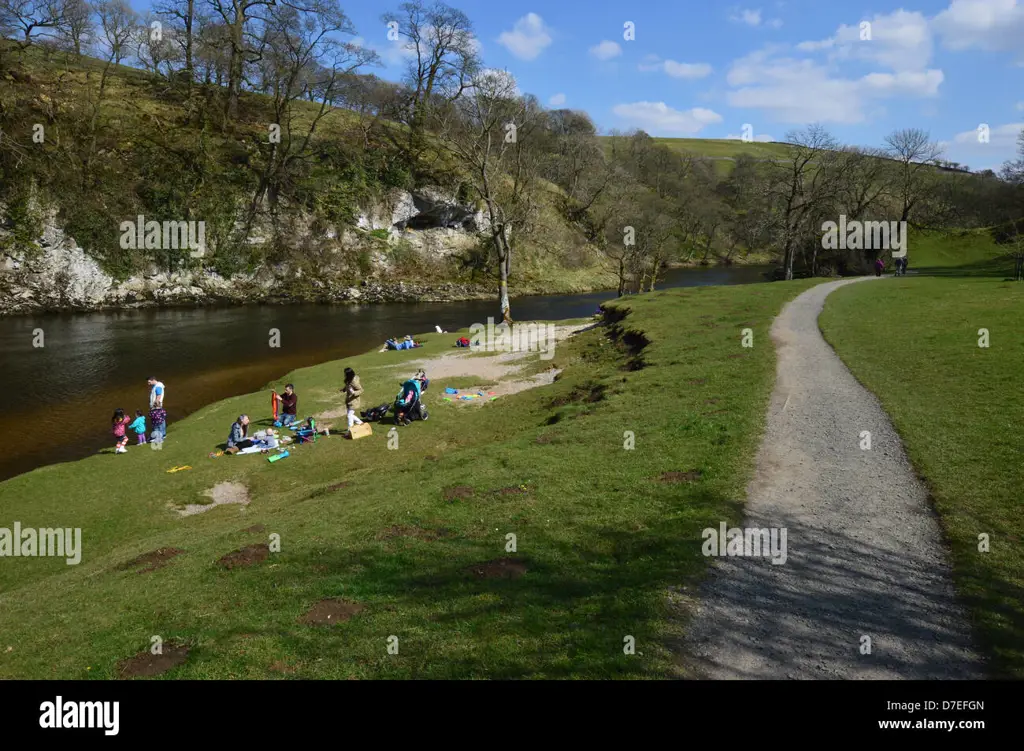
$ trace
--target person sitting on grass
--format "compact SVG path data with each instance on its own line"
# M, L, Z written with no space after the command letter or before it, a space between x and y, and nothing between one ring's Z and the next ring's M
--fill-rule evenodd
M297 417L297 395L295 393L293 384L287 384L285 388L285 394L275 395L282 408L282 413L279 421L281 426L287 427L296 421Z
M253 445L253 441L248 438L248 431L249 419L247 415L243 414L232 424L227 443L227 449L235 448L240 449L247 448Z

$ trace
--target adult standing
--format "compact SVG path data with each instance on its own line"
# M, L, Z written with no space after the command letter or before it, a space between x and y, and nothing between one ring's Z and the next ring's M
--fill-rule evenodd
M362 420L358 417L357 412L360 408L361 404L361 396L364 391L359 378L352 368L345 368L345 385L343 389L346 395L346 401L348 428L350 429L355 425L362 424Z
M151 376L147 381L150 388L149 404L150 406L150 420L154 427L154 432L159 434L162 440L166 435L165 387L165 385L155 377Z

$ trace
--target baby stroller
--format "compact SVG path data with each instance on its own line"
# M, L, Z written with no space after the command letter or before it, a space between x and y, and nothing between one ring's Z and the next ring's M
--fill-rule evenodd
M397 396L394 404L395 420L395 425L408 425L415 419L426 421L429 417L428 410L422 402L422 393L428 388L429 380L421 370L412 378L402 384L402 388Z

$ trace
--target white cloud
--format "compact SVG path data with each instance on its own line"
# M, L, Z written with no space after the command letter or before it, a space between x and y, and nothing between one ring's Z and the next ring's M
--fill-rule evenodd
M819 41L806 41L797 45L798 50L805 52L829 51L830 59L835 60L853 59L883 65L896 71L925 69L931 60L933 48L929 21L920 13L901 10L889 14L877 15L868 21L870 38L863 40L861 24L841 25L833 36Z
M950 5L933 19L932 25L937 34L941 37L945 47L952 50L962 50L974 48L991 51L1011 50L1024 51L1024 4L1017 0L953 0Z
M664 69L667 75L675 78L692 79L697 79L706 77L711 73L712 68L709 64L703 63L692 64L686 63L681 63L671 60L666 60L664 63Z
M1016 110L1020 111L1024 111L1024 101L1020 101L1022 102L1018 102L1015 106Z
M766 25L773 29L777 29L783 27L783 20L776 18L769 21Z
M1024 128L1024 122L1018 122L989 128L988 142L979 141L979 129L972 130L959 133L954 136L953 143L962 148L996 150L1001 150L1014 147L1019 135Z
M644 102L615 105L612 110L615 115L628 122L630 126L638 127L652 134L665 133L695 135L709 125L722 122L722 117L712 110L703 108L693 108L689 110L676 110L668 106L663 102Z
M907 98L921 98L935 95L944 78L941 70L878 72L855 78L834 77L832 68L811 60L774 56L775 50L769 48L752 53L735 61L727 75L727 83L734 89L726 94L728 104L733 107L761 109L774 121L796 124L805 124L813 122L850 124L865 122L867 109L877 101L896 96Z
M619 44L613 41L608 40L604 40L589 49L590 54L600 60L607 60L621 55L622 50Z
M497 92L507 93L517 97L522 95L515 78L513 74L506 70L491 68L484 68L476 74L474 81L478 86L482 86L486 90Z
M563 106L566 102L567 98L564 93L557 93L549 98L548 102L550 106L557 107Z
M697 79L707 77L712 71L712 66L706 63L683 63L672 60L662 60L656 55L649 55L644 58L646 62L639 64L638 69L642 71L662 71L671 77L685 79Z
M729 20L733 22L742 23L752 26L757 26L761 24L761 13L760 9L754 10L749 10L745 9L739 11L733 12L730 16Z
M525 60L532 60L538 57L552 42L551 30L547 27L540 16L531 12L516 21L511 31L506 31L499 35L498 42L518 58Z
M415 57L415 50L413 46L404 40L390 42L387 46L374 48L385 65L389 67L397 66L409 59Z

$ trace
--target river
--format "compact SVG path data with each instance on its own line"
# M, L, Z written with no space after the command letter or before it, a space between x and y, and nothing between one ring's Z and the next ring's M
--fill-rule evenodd
M211 403L233 395L252 392L294 369L361 353L381 345L387 337L431 331L436 324L447 330L462 329L496 314L495 300L441 303L396 303L359 306L340 305L242 306L188 309L145 309L78 314L51 314L0 318L0 434L6 438L0 457L0 481L46 464L79 459L110 445L110 417L116 406L131 414L148 406L147 378L153 374L167 385L167 412L171 423ZM552 320L590 316L614 291L585 294L523 297L511 301L516 320ZM658 288L742 284L763 281L766 267L734 266L668 270ZM280 347L269 347L269 330L280 331ZM33 346L36 329L42 329L44 347Z

